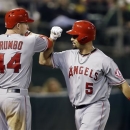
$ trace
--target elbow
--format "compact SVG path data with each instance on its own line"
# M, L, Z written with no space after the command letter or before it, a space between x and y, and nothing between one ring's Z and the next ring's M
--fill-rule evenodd
M124 94L126 98L130 101L130 95L126 94Z
M130 101L130 95L125 96L127 95L124 96Z
M46 65L46 61L45 60L43 61L39 60L39 64L42 65Z

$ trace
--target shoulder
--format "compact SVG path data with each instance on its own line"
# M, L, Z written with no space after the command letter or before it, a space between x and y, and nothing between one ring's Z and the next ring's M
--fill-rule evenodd
M96 62L97 60L99 64L99 62L102 64L106 64L107 65L111 63L109 62L113 62L113 59L107 55L102 51L99 49L97 49L94 54L93 57L95 60Z
M110 57L104 53L104 52L99 49L97 49L95 55L96 55L102 59L111 59L111 57Z
M78 50L77 49L73 50L74 49L68 49L70 50L66 50L59 52L55 52L52 54L74 54L78 52Z
M44 41L42 40L48 41L48 37L44 35L37 34L33 33L29 34L31 35L25 36L27 39L33 39L37 41Z

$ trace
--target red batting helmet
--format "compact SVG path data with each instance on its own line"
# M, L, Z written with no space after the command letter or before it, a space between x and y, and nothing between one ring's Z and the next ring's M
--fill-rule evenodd
M15 8L17 9L13 9L6 13L5 18L5 27L9 29L13 28L17 23L23 23L34 22L34 20L30 18L29 19L28 13L25 9L21 8Z
M67 33L71 35L76 35L77 37L77 39L80 44L84 44L90 41L95 40L96 32L96 28L91 22L84 20L79 20L81 21L76 21L73 26L72 29L66 32Z

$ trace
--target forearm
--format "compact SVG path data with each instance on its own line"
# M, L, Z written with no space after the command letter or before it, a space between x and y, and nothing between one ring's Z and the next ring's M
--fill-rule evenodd
M52 66L51 55L52 54L55 41L56 39L57 41L57 38L61 37L62 29L60 27L56 26L54 26L55 27L52 27L51 31L49 39L48 37L49 41L51 41L51 44L46 51L40 53L39 58L39 64L43 65Z
M39 64L42 65L52 66L51 58L51 54L49 55L48 56L48 57L43 56L46 54L43 54L47 52L41 52L39 56Z
M125 82L117 87L119 87L119 88L125 96L126 98L130 100L130 87L128 83L126 82Z
M51 54L53 53L53 49L55 41L53 41L52 44L53 44L51 48L49 48L45 51L44 52L40 52L39 59L39 64L44 65L49 65L51 60Z
M46 61L46 59L44 57L44 52L40 52L39 59L39 64L41 65L45 65Z
M51 48L49 48L45 51L43 52L43 56L44 60L47 60L53 52L53 49L55 41L49 38L52 42L52 44Z

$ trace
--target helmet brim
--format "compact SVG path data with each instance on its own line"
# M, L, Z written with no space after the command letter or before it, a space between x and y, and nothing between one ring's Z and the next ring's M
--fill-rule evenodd
M78 33L76 31L70 30L65 32L68 34L71 35L78 35Z
M29 23L34 22L34 20L30 18L26 21Z

